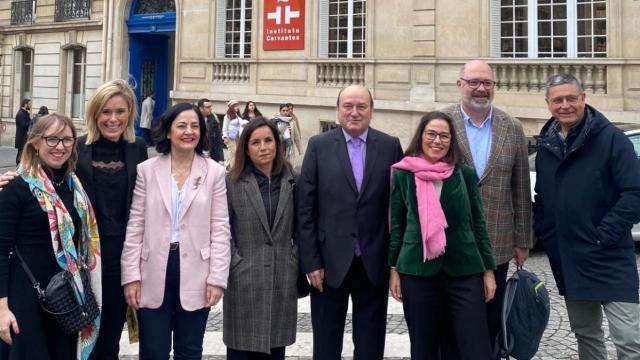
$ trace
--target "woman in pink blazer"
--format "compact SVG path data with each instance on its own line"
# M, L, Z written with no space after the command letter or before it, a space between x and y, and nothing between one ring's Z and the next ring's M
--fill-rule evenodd
M127 303L138 311L140 338L140 358L168 359L173 338L174 359L201 358L203 337L210 307L219 302L226 287L230 260L230 234L225 182L225 171L221 165L202 155L205 145L205 122L201 113L192 104L182 103L176 105L162 115L160 127L155 135L157 152L163 154L139 164L131 211L121 260L122 282Z

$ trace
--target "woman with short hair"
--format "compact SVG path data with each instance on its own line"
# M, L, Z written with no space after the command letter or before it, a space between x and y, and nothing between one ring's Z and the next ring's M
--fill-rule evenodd
M181 103L174 106L162 115L154 138L159 156L149 159L138 166L138 173L122 257L122 282L127 303L138 311L140 342L140 357L144 359L168 359L173 343L174 359L201 359L204 333L210 308L220 300L226 287L229 268L229 240L230 236L224 170L222 166L204 155L206 140L206 125L202 113L193 104Z

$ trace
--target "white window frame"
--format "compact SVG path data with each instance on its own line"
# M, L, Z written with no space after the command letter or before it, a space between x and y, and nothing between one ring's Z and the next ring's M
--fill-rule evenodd
M354 58L353 48L354 38L353 40L354 22L354 0L341 0L347 3L347 26L337 29L346 29L347 33L347 49L346 54L340 53L337 47L335 53L329 53L329 34L335 28L330 28L329 23L329 19L332 15L330 12L330 0L319 0L319 27L318 31L319 49L319 57L324 58ZM367 43L366 39L367 23L367 1L363 0L363 24L362 55L355 58L362 58L366 57L366 47Z
M85 48L81 47L72 47L67 50L67 78L68 80L66 85L67 103L68 109L67 113L73 116L71 117L80 119L84 117L84 106L86 90L86 63L87 53ZM77 79L75 77L75 71L76 67L80 67L80 92L77 100L74 96L74 84ZM75 63L75 55L76 51L81 51L81 58L79 63ZM78 113L74 113L74 105L79 107ZM80 103L75 104L76 100Z
M247 0L240 0L240 19L235 19L231 20L227 19L227 0L217 1L216 28L216 58L250 58L253 51L253 46L251 46L248 55L245 51L246 22L249 21L253 22L253 11L255 6L255 2L260 0L253 0L251 9L252 13L252 18L248 20L246 18L246 12L247 8L246 4ZM240 25L239 34L240 32L239 50L239 54L231 53L227 53L226 48L227 43L226 38L227 32L226 27L228 21L240 21ZM253 30L249 32L251 40L253 37Z
M566 0L566 26L567 30L566 34L567 40L566 58L574 58L578 58L578 13L577 8L578 4L578 0ZM528 0L527 29L527 58L544 58L539 55L538 40L539 40L538 29L539 22L538 17L538 0ZM501 0L492 0L490 9L492 25L491 34L492 34L491 51L491 55L495 57L502 57L501 41L502 37L501 32ZM600 52L596 52L592 45L592 49L589 57L593 58L597 54L601 54ZM592 13L591 18L585 18L579 20L601 20ZM594 38L594 33L590 36L580 36ZM608 29L608 21L605 17L606 25ZM589 52L583 52L580 54L589 54ZM554 58L564 58L566 57L563 56ZM553 38L553 31L550 37ZM609 6L605 1L607 8ZM508 59L513 57L504 57Z
M35 52L33 48L29 47L23 47L15 50L15 70L14 79L16 79L15 88L19 100L26 98L33 99L33 83ZM29 92L25 92L25 75L28 71L28 82ZM25 51L30 53L30 62L26 63L24 60Z

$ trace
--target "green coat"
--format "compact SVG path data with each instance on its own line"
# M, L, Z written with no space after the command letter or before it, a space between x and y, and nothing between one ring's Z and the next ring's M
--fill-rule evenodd
M399 273L421 276L432 276L442 271L451 276L460 276L481 273L487 270L496 268L495 260L486 228L477 177L474 169L466 165L457 165L452 175L443 182L440 198L441 205L447 221L445 253L437 258L423 262L423 249L417 203L415 182L413 173L403 170L394 169L391 199L391 227L389 265L396 268Z

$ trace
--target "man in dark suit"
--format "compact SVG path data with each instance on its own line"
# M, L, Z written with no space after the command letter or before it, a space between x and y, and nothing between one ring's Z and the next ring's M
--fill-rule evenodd
M401 159L402 151L399 140L369 127L373 110L373 100L367 88L354 84L341 90L337 102L337 115L340 127L311 138L304 159L298 184L298 233L301 266L313 287L311 294L311 309L314 345L314 359L341 359L344 328L350 295L353 303L353 325L354 359L382 359L384 351L388 294L388 267L386 263L389 231L388 226L388 209L390 185L390 166Z
M15 119L15 148L18 150L16 160L16 165L19 165L22 151L27 139L28 131L31 118L30 113L31 105L32 103L30 99L23 99L21 102L21 107L16 114Z

